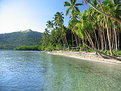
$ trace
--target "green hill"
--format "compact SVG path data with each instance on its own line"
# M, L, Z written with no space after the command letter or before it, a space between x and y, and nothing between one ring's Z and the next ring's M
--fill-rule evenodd
M34 45L38 45L41 38L42 33L34 31L33 31L30 29L28 29L28 30L16 32L1 34L0 35L0 49L12 49L18 46L23 46Z

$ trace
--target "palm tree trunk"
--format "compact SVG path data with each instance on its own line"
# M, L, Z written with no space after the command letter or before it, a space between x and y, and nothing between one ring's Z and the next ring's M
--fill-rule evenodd
M110 54L113 55L111 43L110 31L107 23L107 19L105 19L106 21L105 20L107 30L107 34L109 46ZM105 16L105 18L106 18L106 17Z
M95 37L97 48L99 51L99 43L97 37L96 30L94 29L93 28Z
M102 31L104 43L104 50L105 50L109 49L107 47L107 40L105 34L104 27L102 27Z
M104 43L103 34L101 30L101 29L100 25L98 30L99 32L100 43L101 47L101 48L99 49L104 50Z
M101 11L95 6L87 0L85 0L86 2L87 3L97 11L105 16L109 17L115 21L119 23L121 23L121 20L119 20L112 16L103 12L104 11Z
M78 44L78 40L76 34L74 33L75 40L76 42L76 46L80 46Z
M64 36L65 42L68 48L68 44L69 45L67 40L66 33L64 31Z
M72 37L72 46L74 46L74 42L73 33L71 31Z
M115 25L114 26L114 31L115 43L115 49L118 50L118 42L117 39L118 41L117 36Z
M89 42L93 49L95 48L94 44L90 35L86 30L85 33Z
M119 50L120 48L120 34L118 32L118 44L117 45Z
M112 39L111 43L112 42L111 46L112 44L112 49L116 49L115 42L115 35L113 34L111 39ZM114 32L113 31L113 33L114 33Z
M104 50L104 43L102 31L101 33L101 50Z

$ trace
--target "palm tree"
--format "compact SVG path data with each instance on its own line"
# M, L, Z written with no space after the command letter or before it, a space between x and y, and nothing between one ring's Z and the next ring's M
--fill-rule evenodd
M66 37L66 32L65 34L66 30L65 32L66 29L64 25L63 26L64 20L63 14L64 15L62 12L57 12L54 16L54 20L53 20L55 25L56 25L57 30L61 30L58 32L61 32L61 37L65 39L62 39L63 43L63 44L68 46L67 38Z
M75 11L76 11L80 12L79 8L77 7L84 4L80 3L76 3L76 0L70 0L70 2L66 2L68 1L64 2L64 7L68 7L68 9L66 11L66 15L68 15L70 11L71 17L71 18L75 18L77 16L74 15Z
M64 20L63 13L61 12L57 12L54 16L54 24L57 26L62 26L64 22Z
M77 7L84 4L80 3L76 3L76 0L70 0L70 2L66 2L68 1L64 2L64 7L68 7L68 9L66 11L66 15L68 15L70 11L71 19L69 22L70 27L71 25L72 35L71 33L72 37L72 46L74 46L74 42L73 44L74 40L75 39L77 47L78 45L79 47L78 39L74 32L74 27L76 24L78 20L77 21L78 15L77 11L78 12L80 12L79 8Z
M121 9L120 11L121 2L118 0L106 0L102 2L103 6L104 9L105 7L105 12L111 15L117 17L115 18L120 19L121 15ZM112 21L109 17L109 20L106 16L106 20L108 23L106 25L108 31L107 32L109 31L110 34L108 34L109 39L110 37L110 42L111 42L109 46L110 48L115 49L117 50L118 46L117 40L118 42L117 35L116 26L118 25L116 21Z
M87 3L94 9L105 16L110 18L115 21L119 23L121 23L121 20L120 20L115 17L108 14L103 11L99 10L95 5L91 3L91 1L95 1L99 2L99 0L83 0ZM120 0L115 0L118 1L119 1L120 5L121 4Z
M54 24L53 21L49 21L51 20L47 21L47 24L46 25L48 29L52 30L54 28Z

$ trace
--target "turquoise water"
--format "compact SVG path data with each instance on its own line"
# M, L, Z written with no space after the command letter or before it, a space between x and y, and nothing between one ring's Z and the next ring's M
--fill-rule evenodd
M44 53L46 52L32 51L0 51L0 91L121 91L121 65L108 64L88 61L76 59L60 56L56 56L49 54Z

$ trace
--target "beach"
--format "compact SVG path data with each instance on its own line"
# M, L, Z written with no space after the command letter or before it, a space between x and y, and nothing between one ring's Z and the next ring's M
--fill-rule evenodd
M91 61L100 62L112 64L121 64L121 61L120 61L113 59L105 59L95 54L97 53L93 52L78 52L64 51L52 51L50 52L51 51L47 52L48 54L57 55L69 57L74 58L78 58L79 59Z

